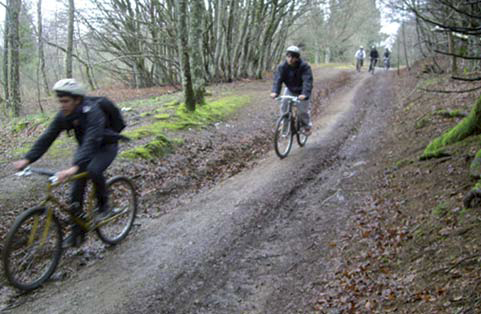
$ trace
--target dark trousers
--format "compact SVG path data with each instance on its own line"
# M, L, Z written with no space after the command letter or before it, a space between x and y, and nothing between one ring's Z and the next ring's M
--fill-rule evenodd
M87 165L79 170L79 174L81 172L87 171L89 175L88 179L75 180L72 185L71 192L71 200L74 214L80 214L82 210L83 202L87 180L91 179L95 187L97 200L99 208L108 203L108 195L105 177L104 179L103 173L114 160L118 151L118 144L109 144L100 147L91 160Z

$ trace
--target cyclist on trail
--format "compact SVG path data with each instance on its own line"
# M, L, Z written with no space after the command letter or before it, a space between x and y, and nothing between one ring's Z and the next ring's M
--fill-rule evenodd
M356 64L356 68L359 73L363 65L363 62L366 56L366 53L363 47L364 46L360 46L358 50L357 50L355 54Z
M379 54L375 46L372 46L372 48L370 52L370 65L369 70L373 72L378 60L379 56Z
M272 91L270 95L273 99L279 96L282 88L282 83L284 83L286 87L284 91L284 95L293 96L297 96L300 101L298 107L300 120L303 125L302 129L306 135L310 135L312 127L310 114L311 104L310 98L313 85L313 77L310 65L300 58L300 49L296 46L289 46L286 51L286 61L285 61L279 65L275 74L273 84ZM288 99L282 101L281 106L281 114L287 111Z
M21 170L41 157L64 129L70 135L72 130L79 145L70 167L57 173L58 181L63 182L75 174L87 171L95 186L97 199L98 209L97 219L101 220L110 217L111 213L108 203L108 194L103 173L116 157L118 150L118 141L124 137L114 130L119 128L113 127L114 122L111 117L101 108L102 104L114 106L112 102L104 97L87 97L85 88L73 79L62 79L56 83L53 88L61 108L48 127L25 156L24 159L14 162L14 166L17 170ZM72 215L81 216L84 195L87 179L73 181L70 198ZM72 222L72 232L63 242L64 247L77 246L84 240L85 233L80 226ZM120 129L124 127L123 121L119 113L120 118L116 117L123 125Z
M384 64L386 69L389 69L390 65L390 59L391 53L389 49L390 48L386 48L384 52Z

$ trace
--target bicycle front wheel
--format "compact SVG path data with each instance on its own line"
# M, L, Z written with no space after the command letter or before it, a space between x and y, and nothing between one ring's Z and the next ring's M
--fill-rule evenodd
M7 235L3 252L2 259L5 275L10 284L22 290L32 290L38 287L46 281L56 269L62 254L62 232L60 224L58 220L52 212L42 207L36 207L23 212L16 220Z
M105 243L113 245L118 243L126 237L130 230L136 217L137 207L137 198L134 185L127 177L118 176L109 180L107 184L108 186L110 202L110 208L113 212L113 216L100 224L102 225L96 228L97 236Z
M292 135L291 120L288 115L283 115L285 116L280 117L276 124L276 127L274 137L274 147L277 155L282 159L286 157L289 153L292 146L293 134Z
M300 147L306 146L305 145L307 141L308 136L301 131L301 124L299 121L297 127L297 131L296 135L297 141Z

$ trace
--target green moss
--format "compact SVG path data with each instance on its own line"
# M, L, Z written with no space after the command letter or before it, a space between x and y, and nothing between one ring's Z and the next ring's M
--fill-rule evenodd
M51 116L44 114L38 114L36 115L31 115L24 117L16 119L13 119L11 125L11 131L15 133L21 132L21 131L30 126L34 127L42 125L46 125L50 120Z
M170 115L166 113L162 113L160 114L156 114L154 117L155 119L160 120L166 120L170 118Z
M76 147L76 143L74 139L63 135L55 140L46 153L44 158L66 158L72 156L72 151L73 153L72 147ZM17 148L10 153L15 156L22 156L26 154L31 148L34 142L30 142L24 144Z
M412 109L415 104L414 102L410 102L404 109L404 112L408 112Z
M413 163L413 162L414 161L405 159L403 160L397 161L395 165L397 169L398 168L399 169L403 167Z
M154 140L145 145L138 146L121 153L119 157L130 159L138 158L147 159L152 159L164 156L174 151L174 147L183 144L183 139L168 140L164 133L167 129L173 131L189 128L195 128L203 126L222 119L226 117L240 107L249 103L250 99L248 96L239 97L237 96L231 96L212 102L197 107L195 111L191 112L186 109L185 105L174 102L168 104L157 110L159 113L154 116L154 118L161 120L123 133L126 136L134 140L155 136ZM170 109L175 109L175 114L169 114L165 112L167 106Z
M415 128L418 129L424 128L424 127L428 125L430 121L430 119L426 117L424 117L422 118L417 120L415 124Z
M478 150L473 161L471 162L469 172L472 177L477 178L481 178L481 150Z
M447 203L445 202L443 202L439 204L433 209L432 214L438 217L442 217L442 216L446 215L448 207Z
M246 104L250 101L249 96L237 97L231 96L200 106L193 112L191 112L186 109L184 104L177 105L176 110L174 115L169 117L168 121L158 121L151 124L140 127L136 129L124 132L124 135L132 139L139 139L163 133L166 130L180 130L188 128L197 128L222 119L229 115L241 106ZM161 117L167 117L167 113L160 113ZM170 104L172 107L174 104Z
M181 104L176 111L177 118L178 116L182 122L189 126L204 125L224 118L243 105L249 103L249 96L230 96L198 107L192 112L186 109L185 104Z
M479 97L473 108L467 117L466 117L454 127L437 138L432 141L426 148L423 153L420 159L426 159L435 157L439 157L443 152L443 148L446 146L464 139L471 135L479 132L479 125L481 118L481 97Z
M437 115L442 116L447 118L464 117L466 116L466 114L460 110L457 109L455 110L440 109L433 112L433 115Z
M155 137L155 139L147 144L130 149L123 152L118 157L129 159L134 159L138 158L145 159L152 159L162 157L173 152L175 144L171 141L164 135L160 134Z

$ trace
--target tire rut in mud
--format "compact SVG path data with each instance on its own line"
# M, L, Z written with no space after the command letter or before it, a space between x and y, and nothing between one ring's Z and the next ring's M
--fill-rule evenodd
M338 210L336 206L326 206L327 212L320 205L330 198L346 159L355 159L355 156L345 156L345 143L354 136L364 122L368 103L359 101L347 115L338 122L335 137L324 141L322 145L307 145L302 155L290 156L286 159L296 158L297 165L295 175L285 178L267 194L239 205L237 211L255 207L254 215L243 222L225 243L195 267L178 275L173 285L156 289L142 298L149 302L136 302L127 306L124 313L237 313L245 311L251 313L277 313L294 311L304 304L309 304L315 296L317 283L316 274L325 269L330 269L329 260L329 243L335 239L339 229L343 228L342 221L348 214L347 210Z

